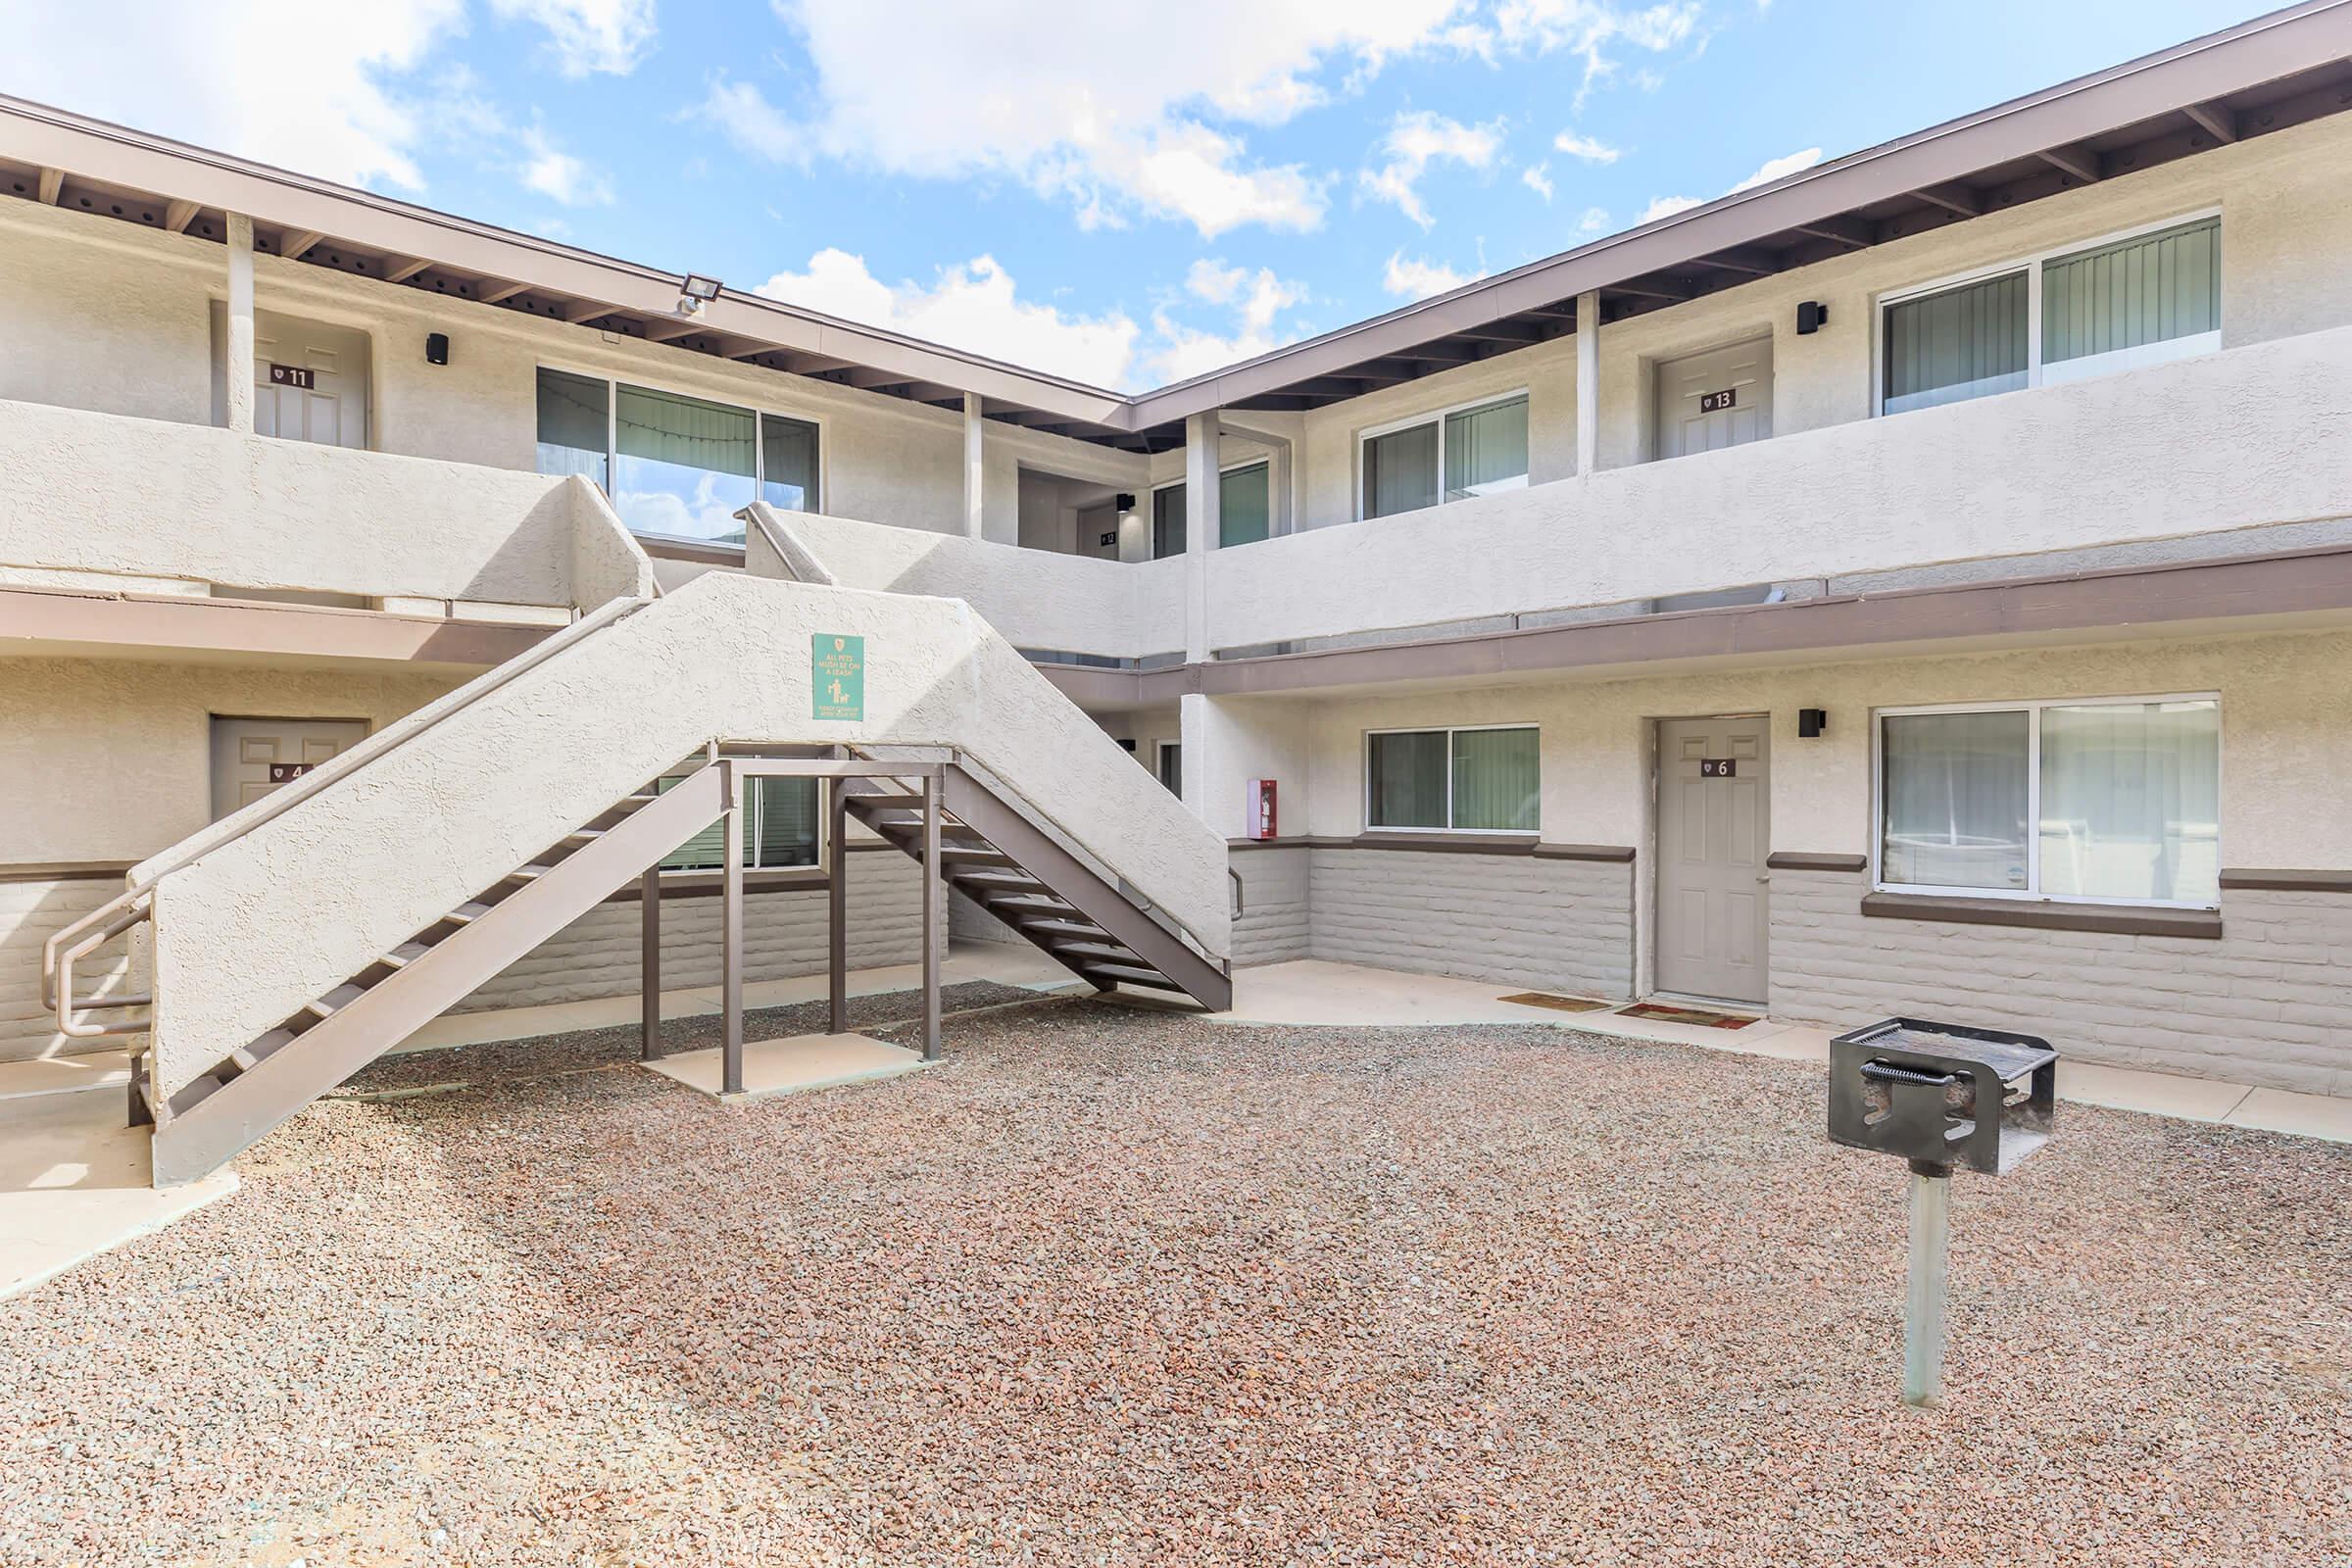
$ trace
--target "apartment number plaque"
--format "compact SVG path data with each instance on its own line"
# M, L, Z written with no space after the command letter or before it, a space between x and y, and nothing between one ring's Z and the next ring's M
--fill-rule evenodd
M1733 409L1737 402L1737 387L1717 391L1702 393L1699 402L1699 411L1702 415Z
M812 635L812 718L819 720L861 722L863 715L864 661L862 636L818 633Z
M312 391L316 385L316 373L313 368L272 363L269 367L270 381L271 385Z
M303 776L318 764L309 762L270 762L268 766L270 783L275 785L290 782Z
M1730 778L1737 776L1737 759L1701 759L1700 778Z

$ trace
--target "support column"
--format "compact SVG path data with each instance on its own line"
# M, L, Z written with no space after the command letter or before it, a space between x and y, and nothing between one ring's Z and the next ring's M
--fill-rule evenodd
M1199 663L1209 658L1210 635L1207 579L1208 552L1214 549L1221 532L1220 444L1221 424L1216 410L1188 416L1186 455L1187 662Z
M239 434L252 434L255 429L256 398L255 370L256 333L254 315L254 230L251 217L230 212L227 216L227 261L226 340L223 348L226 426Z
M1600 299L1597 291L1589 291L1576 297L1576 378L1575 401L1576 436L1576 471L1580 477L1595 473L1599 467L1598 445L1600 399L1598 380L1598 333L1600 325Z
M828 879L828 991L830 1006L829 1032L836 1035L847 1033L847 877L848 865L847 823L848 779L838 778L828 781L829 807L828 841L832 871Z
M661 933L661 869L659 863L646 869L641 878L641 984L642 988L641 1061L651 1061L658 1056L662 1022Z
M1179 695L1179 737L1181 767L1181 801L1194 814L1205 821L1212 820L1208 796L1209 782L1208 698L1199 692Z
M742 851L744 841L741 781L731 764L722 762L722 794L726 804L722 821L722 1095L737 1095L743 1093L743 975L744 952Z
M943 928L942 910L944 882L940 874L941 821L941 778L937 772L926 774L923 783L922 926L924 1014L923 1060L936 1060L940 1053L941 1021L940 982Z
M983 401L979 394L966 391L963 395L964 433L964 475L963 479L964 532L969 539L984 538L984 502L985 480Z

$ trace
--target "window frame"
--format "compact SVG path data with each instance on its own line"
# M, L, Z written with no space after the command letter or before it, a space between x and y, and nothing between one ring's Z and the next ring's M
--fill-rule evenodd
M1440 499L1430 507L1411 510L1435 510L1450 503L1445 499L1446 448L1446 425L1450 416L1519 400L1527 400L1530 417L1529 486L1533 487L1533 401L1528 385L1485 395L1377 425L1362 427L1355 432L1351 480L1353 521L1378 520L1365 514L1363 449L1369 441L1431 423L1437 424L1436 488ZM1388 516L1409 516L1407 512L1384 514Z
M1873 892L1920 897L1964 900L1995 899L2024 904L2160 908L2210 911L2219 909L2219 893L2211 903L2077 894L2051 895L2041 889L2041 713L2050 708L2135 707L2154 704L2204 702L2215 705L2217 801L2223 798L2222 693L2211 690L2117 696L2103 695L1883 707L1871 709L1870 875ZM1885 877L1885 718L1960 713L2022 713L2028 714L2027 823L2033 851L2028 858L2028 888L2008 889L1890 882ZM2217 848L2223 825L2216 821Z
M1182 796L1182 744L1180 740L1161 739L1153 741L1152 769L1154 780L1167 788L1166 761L1169 753L1174 752L1177 757L1179 768L1177 785L1169 792L1180 800Z
M605 384L607 396L606 484L601 487L610 505L617 465L617 389L624 384L643 391L739 409L754 415L753 448L755 499L764 500L764 441L761 420L771 417L814 426L818 438L814 505L799 509L808 514L822 514L828 493L831 441L828 416L737 400L732 394L712 395L640 377L620 377L608 370L561 359L541 358L534 363L534 395L536 399L538 370L551 370ZM743 547L707 539L629 528L632 538L702 549L734 550Z
M1365 834L1446 835L1467 837L1525 838L1540 836L1542 819L1542 725L1533 721L1505 721L1493 723L1452 725L1437 724L1404 725L1368 729L1362 732L1362 785L1358 816ZM1537 736L1538 793L1537 826L1530 828L1465 828L1453 826L1454 753L1453 736L1457 734L1526 729ZM1373 786L1372 744L1374 737L1386 735L1420 735L1438 733L1446 735L1446 826L1375 826L1371 821L1371 803Z
M1275 505L1273 461L1271 453L1219 465L1219 478L1250 468L1262 466L1267 469L1268 508L1268 540L1283 536L1278 509ZM1150 484L1147 494L1149 521L1148 530L1157 520L1157 497L1163 492L1184 487L1188 481L1187 475ZM1155 533L1150 542L1154 552L1146 559L1152 561L1181 559L1187 552L1181 551L1165 556L1156 555L1157 540ZM1255 540L1230 546L1224 545L1220 539L1211 549L1244 548L1247 543L1262 543L1266 540ZM1222 520L1220 510L1220 533Z
M1872 296L1871 417L1886 417L1886 318L1889 308L1967 285L2022 271L2027 278L2027 381L2024 390L2120 372L2137 366L2062 371L2054 382L2047 379L2042 356L2043 277L2047 263L2208 220L2220 220L2224 259L2228 254L2228 227L2221 205L2213 205L2093 236L2087 236L1898 288L1881 291ZM2185 358L2222 349L2227 343L2227 290L2217 288L2217 323L2211 331L2164 341L2164 346L2194 343L2200 346L2178 350L2167 358ZM2098 355L2059 363L2064 367L2109 357Z
M747 864L742 867L744 877L786 875L797 873L830 873L832 861L830 819L832 814L825 807L823 779L809 778L816 798L814 858L808 863L773 866ZM701 867L657 865L658 873L665 882L673 878L714 878L724 876L723 852L718 863ZM690 768L684 772L660 774L653 787L659 793L662 784L683 783L695 771ZM746 850L756 852L760 841L748 816L743 839ZM747 790L746 805L755 815L762 807L753 798L758 792ZM783 780L793 775L763 775L760 777ZM757 783L759 779L745 779L746 786ZM672 854L684 850L683 843Z

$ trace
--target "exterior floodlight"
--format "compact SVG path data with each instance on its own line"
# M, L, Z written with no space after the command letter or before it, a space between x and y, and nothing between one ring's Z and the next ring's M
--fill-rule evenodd
M717 298L723 286L719 280L698 274L688 274L682 281L678 313L688 316L699 315L708 303Z

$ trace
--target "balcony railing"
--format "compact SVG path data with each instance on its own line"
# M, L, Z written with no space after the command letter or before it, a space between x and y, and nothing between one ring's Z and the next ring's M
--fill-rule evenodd
M220 589L349 596L372 601L438 600L580 610L652 590L651 565L594 487L582 480L234 433L229 430L29 403L0 400L0 578L90 581L198 595Z
M1321 528L1212 553L1207 565L1210 647L1224 650L1387 629L1433 626L1944 564L2070 551L2352 514L2352 328L2335 328L2090 380L1853 422L1367 521Z

